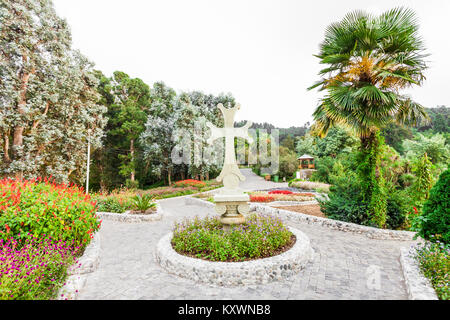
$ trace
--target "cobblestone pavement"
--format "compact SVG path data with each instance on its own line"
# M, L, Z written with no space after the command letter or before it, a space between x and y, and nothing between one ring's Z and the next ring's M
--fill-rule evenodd
M169 274L156 263L154 255L156 245L160 238L171 230L174 222L185 217L212 213L211 209L194 205L185 205L183 197L161 200L165 216L161 221L148 223L130 224L111 221L104 221L101 228L102 244L99 268L89 275L85 286L80 293L79 299L251 299L408 299L399 261L400 252L399 248L409 246L409 242L368 239L364 236L337 231L315 225L297 224L289 224L309 235L315 254L314 260L302 271L288 280L262 285L231 287L220 287L201 284ZM273 188L275 183L268 183L248 170L242 170L248 179L241 185L245 190ZM284 186L280 183L275 186Z

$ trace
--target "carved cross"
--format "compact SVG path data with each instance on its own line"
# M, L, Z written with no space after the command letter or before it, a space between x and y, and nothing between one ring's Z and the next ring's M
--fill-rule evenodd
M225 137L225 158L222 170L216 181L223 181L224 187L227 189L235 189L239 186L239 181L244 181L245 177L240 172L236 161L234 141L234 137L240 137L245 139L250 143L254 142L248 133L248 128L253 124L249 120L244 126L237 128L234 127L234 122L235 112L241 108L239 104L232 108L226 108L221 104L216 105L222 112L224 119L224 128L218 128L209 122L207 125L211 130L211 135L207 141L210 145L214 140Z

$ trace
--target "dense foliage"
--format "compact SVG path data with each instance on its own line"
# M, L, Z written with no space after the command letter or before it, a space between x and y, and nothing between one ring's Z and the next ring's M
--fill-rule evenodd
M71 34L66 21L56 16L51 0L16 0L0 2L0 167L0 176L32 178L51 175L61 182L83 182L85 175L86 152L88 135L93 148L100 146L100 141L106 121L103 115L106 110L105 106L98 104L97 80L92 71L92 65L79 51L71 49Z
M426 239L436 239L450 244L450 170L447 170L441 174L437 182L431 190L429 198L425 203L423 207L423 213L419 220L419 234Z
M328 218L370 226L379 226L368 213L368 203L364 199L361 190L362 186L358 182L357 176L347 171L347 175L336 178L328 194L329 199L318 199L322 211ZM409 207L407 201L404 195L398 191L392 191L386 201L385 227L391 229L398 229L403 227Z
M172 241L173 248L179 253L213 261L241 261L251 259L262 258L271 256L278 250L289 243L291 239L292 233L285 227L280 219L269 215L263 215L253 214L246 217L246 223L239 225L232 225L229 230L224 230L223 226L218 217L196 218L179 223L175 225Z

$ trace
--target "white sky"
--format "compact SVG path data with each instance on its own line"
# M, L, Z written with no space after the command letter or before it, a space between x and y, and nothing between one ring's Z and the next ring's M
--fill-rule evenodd
M161 80L177 91L197 90L209 93L231 92L241 105L241 110L236 114L237 120L246 119L256 122L269 122L279 127L300 126L310 120L320 95L317 91L309 91L305 89L319 79L317 73L322 67L312 55L318 53L318 47L324 36L325 29L330 23L340 20L349 11L361 9L374 13L380 13L394 7L403 5L415 9L421 27L420 32L431 55L428 59L430 68L426 72L427 79L424 85L409 92L415 100L427 107L442 105L450 106L450 87L448 83L450 40L448 36L450 29L450 0L408 1L382 0L371 1L351 0L306 1L282 0L130 0L53 0L57 13L67 19L72 31L73 45L96 64L95 68L102 70L108 77L116 70L124 71L132 77L139 77L150 85Z

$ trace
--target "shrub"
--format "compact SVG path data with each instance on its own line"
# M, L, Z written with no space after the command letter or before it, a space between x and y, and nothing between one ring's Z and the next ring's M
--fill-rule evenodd
M137 189L139 186L139 181L135 180L127 179L126 180L125 184L126 188L131 189Z
M429 198L425 203L423 207L423 212L419 229L419 235L426 239L432 239L432 235L434 239L438 239L446 243L450 243L450 171L447 170L441 174L437 182L431 190Z
M66 277L68 267L76 262L75 255L78 248L61 241L54 240L50 237L39 239L31 234L26 238L19 241L12 238L6 240L0 239L0 300L14 300L25 299L29 300L54 298Z
M316 192L321 193L328 193L329 191L329 187L319 187L315 189Z
M368 208L368 204L363 201L363 197L361 193L361 188L353 173L346 177L342 177L335 180L336 184L330 187L329 200L325 199L318 199L322 212L329 218L369 226L378 227L378 225L371 220L367 212ZM385 227L391 229L398 229L404 226L406 215L409 209L410 200L404 191L390 190L387 200L386 222Z
M432 243L428 242L418 248L416 258L419 263L420 268L423 273L430 281L439 299L444 300L450 300L450 290L449 285L450 281L449 277L450 267L450 247L442 243Z
M105 212L122 213L130 209L130 204L126 201L117 198L113 196L109 196L111 197L102 198L97 201L97 211L101 212Z
M333 166L337 160L334 158L328 156L326 157L320 158L315 161L315 170L317 170L313 172L311 176L311 180L314 181L326 183L331 183L330 176L332 175L333 171Z
M240 261L271 256L281 248L289 243L292 238L292 234L283 224L279 218L268 215L251 214L247 217L247 221L243 224L239 225L234 225L228 230L224 230L222 225L218 217L200 219L198 218L175 224L172 246L179 253L214 261Z
M387 214L386 224L387 229L398 229L404 226L405 222L410 206L410 199L407 194L403 191L392 190L389 194L387 201L387 209L386 216Z
M329 200L319 199L318 200L321 210L328 218L360 224L368 225L367 206L363 201L360 191L360 186L355 182L354 177L350 176L351 177L342 178L335 182L337 183L330 187Z
M54 239L70 242L74 241L75 245L84 248L90 241L94 232L98 230L100 225L95 214L96 203L91 200L90 196L83 193L83 189L74 185L57 184L46 179L28 180L21 181L8 179L2 179L0 183L0 238L5 240L12 237L19 239L28 238L30 234L39 237L44 234L50 236Z

